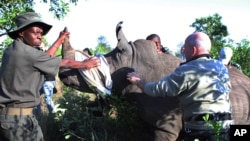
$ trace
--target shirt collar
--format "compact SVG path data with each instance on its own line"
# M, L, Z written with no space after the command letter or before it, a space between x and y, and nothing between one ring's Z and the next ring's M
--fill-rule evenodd
M211 58L212 57L208 54L200 54L202 55L198 55L193 57L189 60L185 62L179 64L181 65L185 64L189 62L197 59L203 57Z

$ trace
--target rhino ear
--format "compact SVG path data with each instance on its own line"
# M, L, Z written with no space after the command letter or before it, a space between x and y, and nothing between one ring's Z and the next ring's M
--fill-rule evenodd
M119 36L119 32L121 29L123 27L121 26L123 24L123 21L121 21L116 25L116 36L118 40L120 39L118 37ZM123 33L122 34L123 34ZM123 35L124 36L124 35Z
M123 52L125 52L129 54L132 54L132 49L124 34L122 30L122 26L121 26L123 22L124 21L121 21L117 24L116 29L116 35L118 43L117 44L117 48Z

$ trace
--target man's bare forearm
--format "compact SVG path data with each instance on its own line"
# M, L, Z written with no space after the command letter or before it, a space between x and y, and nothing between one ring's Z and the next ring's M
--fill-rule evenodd
M93 59L89 59L82 61L77 61L70 59L63 59L60 64L60 67L64 68L68 68L83 69L89 69L94 67L98 67L100 64L100 60L96 58L91 58Z

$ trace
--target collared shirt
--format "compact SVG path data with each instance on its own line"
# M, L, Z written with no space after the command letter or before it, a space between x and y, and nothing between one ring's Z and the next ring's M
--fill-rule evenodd
M145 93L151 96L178 96L180 100L181 107L183 111L183 120L187 119L197 114L216 113L232 113L232 108L229 99L229 94L231 87L228 70L220 61L212 59L212 58L206 55L203 55L188 62L182 64L171 74L156 82L149 82L145 84L144 91Z
M25 44L19 39L13 41L13 42L4 52L2 60L2 65L0 71L0 107L4 107L8 105L10 107L34 107L40 103L40 95L39 91L44 81L44 74L49 74L55 76L59 69L60 63L60 59L56 57L52 57L49 55L39 50L34 47L29 46Z

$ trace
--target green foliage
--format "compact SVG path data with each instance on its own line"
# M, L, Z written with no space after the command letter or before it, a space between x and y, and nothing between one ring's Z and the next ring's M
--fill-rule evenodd
M105 37L104 36L100 36L98 39L98 46L95 48L94 53L94 54L98 53L96 54L104 54L110 52L112 50Z
M84 96L83 94L71 93L66 93L63 99L59 99L58 103L59 103L61 108L63 109L67 109L63 114L59 111L59 115L61 115L58 119L59 122L60 120L61 126L60 131L64 132L65 138L65 139L72 140L92 140L90 139L98 140L98 134L104 132L105 134L105 129L101 128L104 126L102 124L104 123L103 120L95 117L90 112L90 110L88 106L87 107L88 101L88 97ZM58 113L55 114L58 116Z
M0 29L0 35L5 34L4 32L7 32L16 27L14 18L21 13L28 11L33 11L32 8L34 5L34 4L33 0L2 0L4 1L0 1L0 22L1 20Z
M215 136L214 134L214 139L212 140L217 141L228 140L230 139L226 136L220 134L222 129L222 124L220 122L212 120L209 120L209 114L205 114L207 115L203 116L203 120L206 122L205 126L209 129L210 129L214 132Z
M243 73L250 77L250 65L246 60L250 59L250 41L246 39L242 39L240 43L236 43L231 39L227 39L224 37L228 36L227 26L223 25L221 21L222 17L218 14L217 13L212 16L197 18L194 23L193 22L190 26L195 28L195 31L199 31L204 32L208 34L212 42L212 46L211 51L210 53L213 58L216 59L219 57L219 52L222 47L231 47L233 50L233 55L231 59L232 63L237 63L241 66L242 70Z
M61 52L63 52L61 50L63 49L59 48L58 49L55 56L61 58L62 58Z
M64 2L64 0L51 0L50 2L50 6L49 11L53 13L55 17L55 18L59 19L63 19L70 11L69 7L69 3L68 2ZM69 2L75 3L76 5L77 0L72 0ZM48 0L43 0L46 1Z
M29 12L34 11L34 5L39 3L35 3L38 1L36 0L4 0L0 1L0 37L7 35L7 32L11 31L16 28L15 20L15 17L21 13L25 12ZM69 6L71 4L77 4L78 0L68 0L68 2L67 2L64 0L41 0L40 3L47 3L50 4L50 8L47 10L50 12L59 20L64 18L70 11ZM6 48L9 43L13 40L8 37L3 43L0 43L1 51L2 53L2 49ZM0 58L2 58L2 54L0 54L1 55Z
M218 56L218 52L222 46L223 48L227 41L225 39L226 36L228 36L227 26L223 25L221 21L222 17L218 14L216 13L212 16L197 18L195 21L195 22L190 25L191 27L195 28L195 31L198 31L206 33L210 38L212 42L212 46L211 53L212 54L215 56Z
M135 113L138 113L137 108L135 103L128 103L125 97L120 97L112 95L113 96L108 97L109 104L110 102L112 106L112 110L109 111L109 115L115 115L116 117L117 118L113 118L107 117L109 124L113 126L117 131L121 131L121 133L124 129L124 127L127 127L128 129L129 134L132 135L138 132L137 131L137 130L142 128L143 127L139 124L137 124L141 122L140 121L137 114ZM134 136L136 136L135 134Z
M246 39L242 39L240 43L236 43L236 45L233 49L234 54L233 55L232 59L231 59L232 61L237 63L240 64L241 68L243 73L250 77L250 65L248 61L245 61L250 59L250 41Z
M8 38L8 39L1 43L0 44L0 67L2 63L2 59L3 53L6 48L6 46L8 46L12 41L12 39Z
M205 114L207 115L203 116L203 118L206 123L206 125L205 126L210 129L214 131L215 135L216 141L219 141L220 134L222 127L222 126L219 122L215 121L209 120L209 114Z
M4 35L6 35L6 33L10 31L16 27L14 18L21 13L26 12L34 11L34 5L40 3L35 3L38 1L36 0L4 0L0 1L0 37ZM39 2L41 3L45 3L50 4L50 8L47 10L50 12L59 20L63 19L70 11L70 9L69 5L72 4L77 4L78 0L69 0L67 3L66 0L49 0L51 1L45 0L43 0Z
M137 109L135 104L127 102L125 98L112 95L107 97L103 102L100 98L90 100L93 94L89 93L83 93L68 87L64 87L64 92L63 97L60 97L56 102L59 106L55 110L54 116L43 114L43 120L39 120L41 126L43 130L46 141L112 141L118 141L137 140L145 129L144 123L140 119L137 114ZM53 134L49 133L52 132Z
M190 26L195 28L195 31L199 31L207 33L212 41L221 40L223 40L224 37L228 36L227 26L223 25L221 21L222 17L217 13L216 13L212 16L197 18L195 22L190 25Z
M42 131L44 135L44 140L47 141L63 141L64 137L63 132L60 131L60 123L58 122L57 121L54 114L49 114L47 107L47 106L44 99L44 95L41 95L41 105L42 113L33 113L35 114L38 121L41 127ZM54 103L56 104L55 106L57 113L57 118L60 118L60 112L62 113L61 115L61 117L65 109L57 108L58 106L58 104ZM53 99L55 102L55 97Z

